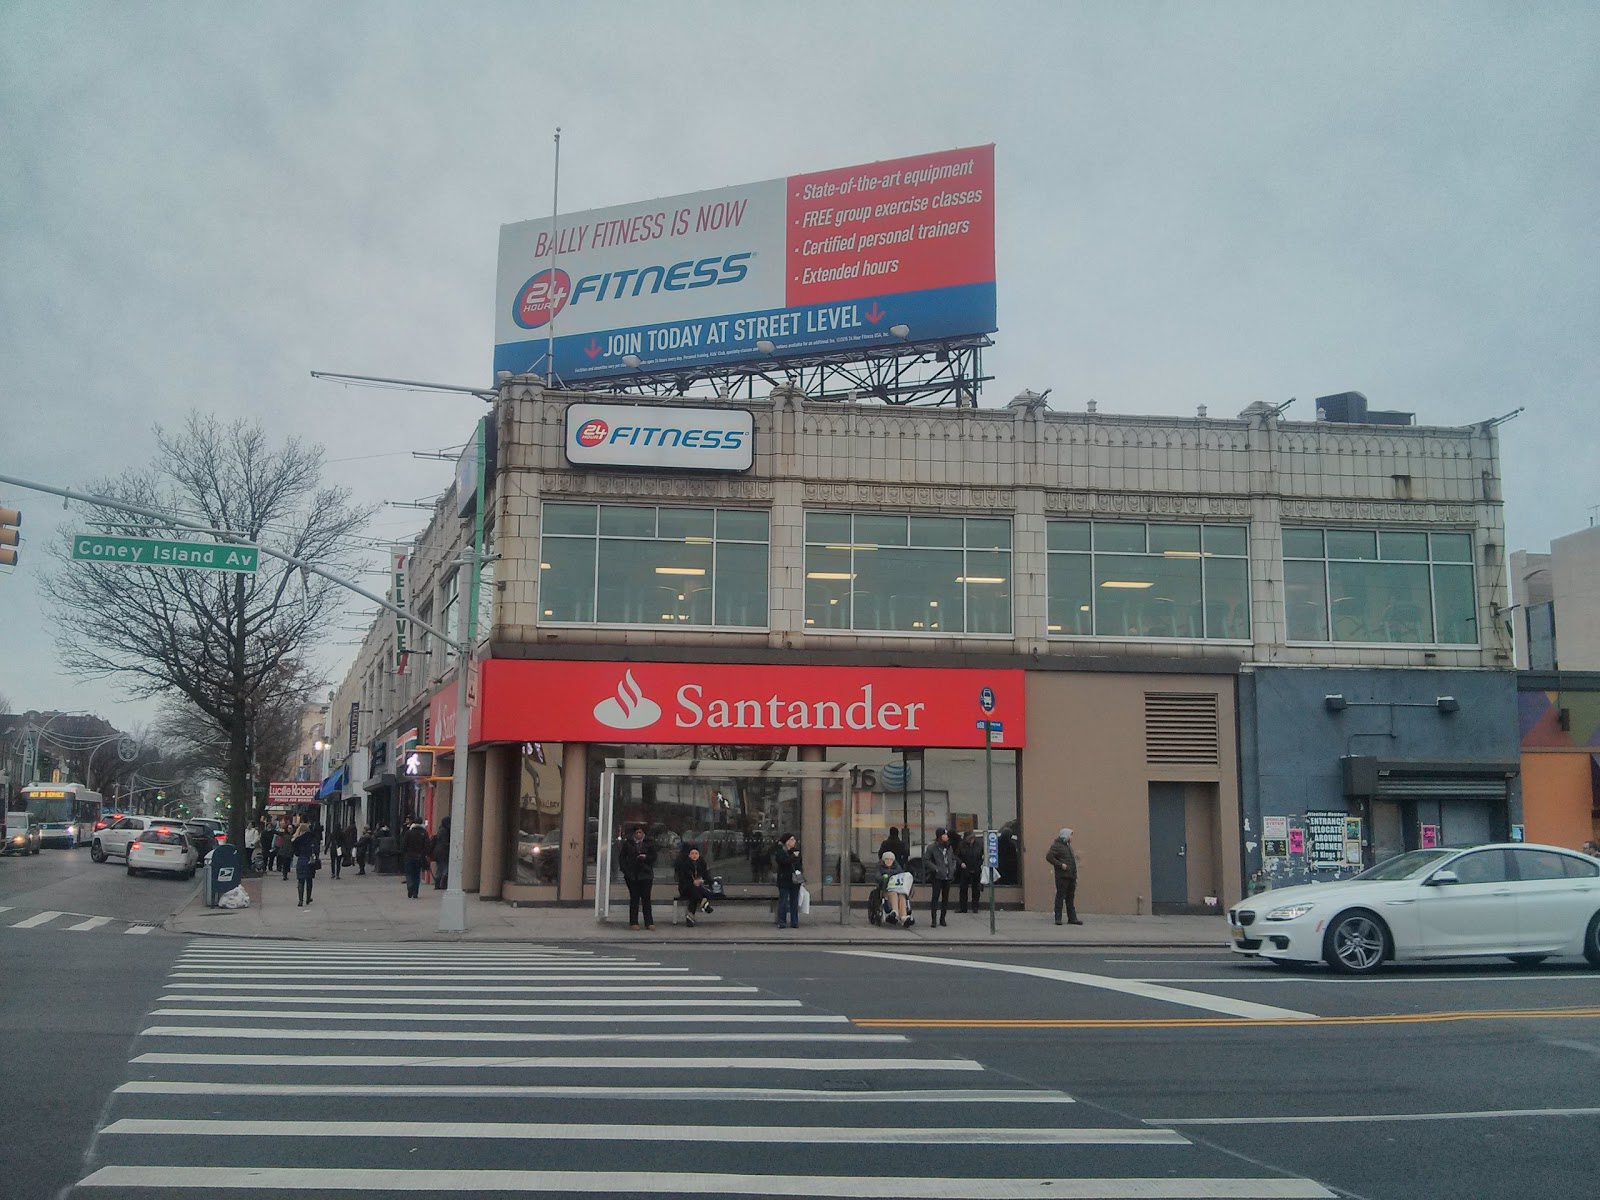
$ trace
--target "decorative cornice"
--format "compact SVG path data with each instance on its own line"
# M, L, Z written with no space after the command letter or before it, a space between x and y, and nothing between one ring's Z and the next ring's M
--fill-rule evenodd
M772 500L774 493L773 481L742 478L709 478L702 476L678 476L662 474L608 474L577 472L545 471L540 476L540 492L545 495L560 494L604 497L609 496L635 498L687 498L721 500Z
M858 504L897 508L924 509L989 509L1012 510L1017 506L1013 489L964 486L912 485L807 482L804 487L804 503L851 506Z
M1047 492L1044 497L1044 508L1047 513L1064 513L1132 515L1156 515L1249 517L1252 503L1243 497L1107 492Z
M1288 520L1343 520L1401 522L1422 524L1477 525L1477 514L1474 505L1424 502L1373 501L1330 499L1282 499L1281 504L1281 518Z

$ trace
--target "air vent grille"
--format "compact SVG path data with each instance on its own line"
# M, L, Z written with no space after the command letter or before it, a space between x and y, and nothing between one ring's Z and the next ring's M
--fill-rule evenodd
M1213 693L1145 693L1146 759L1150 764L1218 764L1220 760L1220 727L1217 696Z

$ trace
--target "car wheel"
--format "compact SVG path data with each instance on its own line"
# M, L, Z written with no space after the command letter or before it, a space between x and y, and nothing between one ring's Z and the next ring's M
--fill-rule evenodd
M1324 942L1324 959L1333 970L1347 974L1367 974L1376 971L1390 952L1389 936L1381 920L1373 913L1363 910L1355 910L1339 916L1329 927Z
M1585 937L1583 953L1590 965L1600 969L1600 911L1590 920Z
M1508 956L1509 960L1517 965L1529 967L1539 965L1551 956L1544 954L1519 954Z
M108 857L103 848L99 839L95 839L91 845L90 850L90 856L92 861L96 863L104 863Z
M138 873L134 867L130 864L126 869L128 876L133 876Z

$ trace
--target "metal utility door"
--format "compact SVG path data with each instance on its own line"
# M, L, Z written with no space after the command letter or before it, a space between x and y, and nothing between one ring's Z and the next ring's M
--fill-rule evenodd
M1182 783L1149 783L1149 821L1152 912L1162 911L1161 906L1186 907L1188 903L1188 886L1185 795Z

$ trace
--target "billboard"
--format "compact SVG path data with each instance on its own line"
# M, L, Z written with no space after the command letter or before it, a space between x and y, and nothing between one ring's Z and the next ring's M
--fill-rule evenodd
M565 414L565 454L574 465L740 472L750 470L754 461L754 421L750 410L709 407L583 403L569 404Z
M993 332L996 327L994 260L994 147L990 145L923 155L507 225L501 228L496 291L496 372L545 374L546 344L553 338L554 373L567 385L673 370L702 371L724 365L843 353Z

